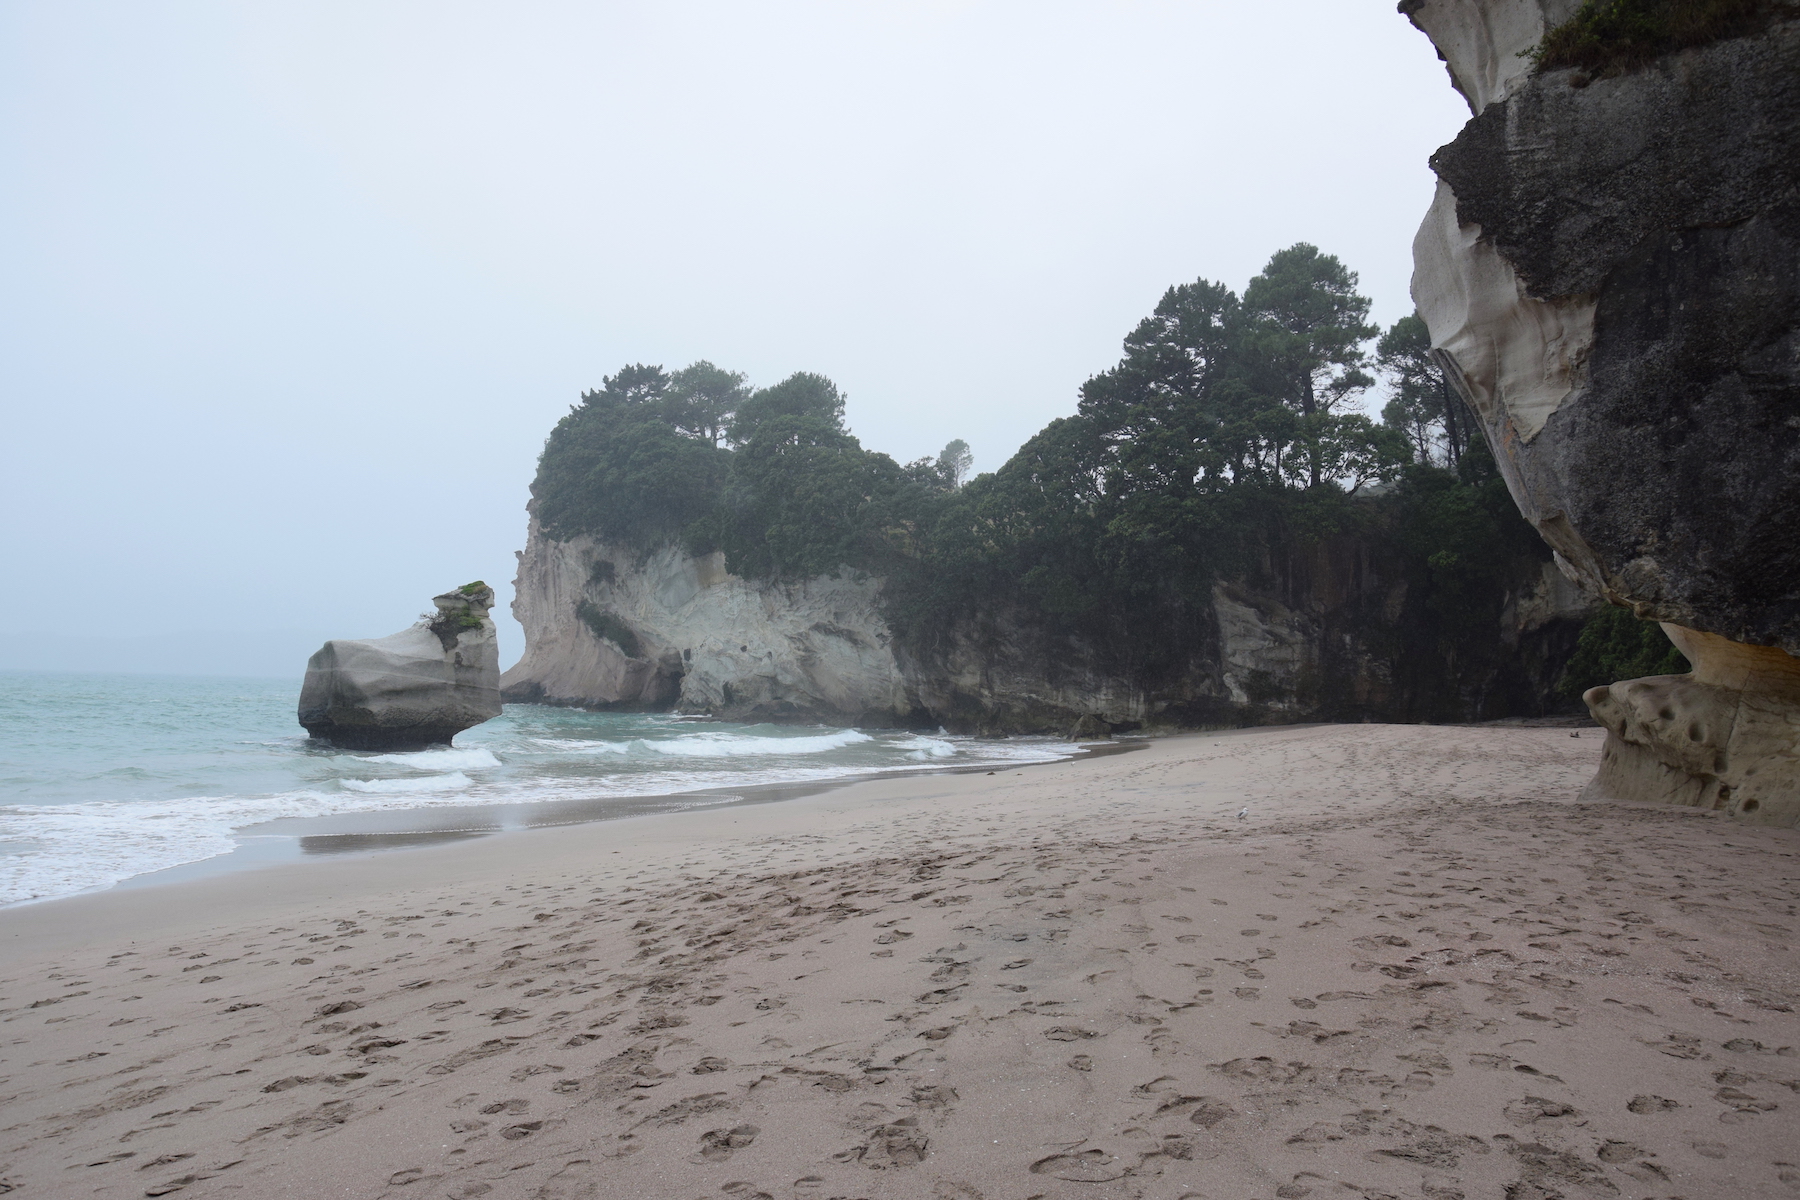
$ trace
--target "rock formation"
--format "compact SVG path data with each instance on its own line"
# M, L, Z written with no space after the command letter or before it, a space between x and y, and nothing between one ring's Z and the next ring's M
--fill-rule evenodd
M1320 544L1292 561L1271 562L1255 579L1221 583L1211 596L1212 629L1201 652L1129 664L1101 647L1047 633L1003 609L938 633L929 647L901 645L882 616L880 579L844 574L789 584L746 580L727 573L719 554L696 558L671 545L646 553L586 537L552 539L534 522L519 567L512 610L526 630L527 653L501 680L506 699L604 709L702 713L731 719L927 727L988 734L1039 733L1087 737L1112 731L1337 719L1466 719L1540 711L1593 603L1545 562L1529 564L1502 612L1496 645L1507 647L1504 675L1476 672L1464 692L1445 685L1443 663L1432 653L1413 655L1391 632L1418 601L1405 580L1380 568L1398 556L1350 537Z
M1588 692L1588 706L1609 731L1602 768L1588 794L1713 806L1763 824L1800 824L1800 460L1800 21L1779 12L1763 30L1672 53L1620 74L1536 68L1525 53L1577 10L1576 0L1404 0L1400 10L1432 38L1474 117L1432 160L1438 193L1415 243L1414 296L1445 366L1480 418L1518 506L1556 552L1561 567L1590 592L1661 623L1696 668L1691 675L1624 682Z
M403 751L450 743L455 734L501 714L496 629L488 614L495 599L492 589L478 581L433 598L436 610L405 631L374 640L329 640L309 661L298 707L298 720L311 736L347 749Z
M887 625L878 612L879 581L863 577L823 577L796 584L750 582L727 573L720 553L697 559L670 545L646 555L583 536L563 542L546 537L534 522L520 562L512 611L526 631L527 653L501 680L507 699L605 709L693 712L741 721L804 720L853 725L888 726L930 723L896 662Z

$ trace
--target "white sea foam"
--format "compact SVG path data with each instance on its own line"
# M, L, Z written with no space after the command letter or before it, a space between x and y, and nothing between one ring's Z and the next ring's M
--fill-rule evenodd
M0 809L0 836L26 844L22 852L0 861L0 903L68 894L108 885L133 876L228 854L235 846L232 829L279 817L324 815L337 808L323 795L298 793L265 799L201 798L159 802L108 802L55 806L19 806Z
M443 775L394 779L363 780L345 779L340 781L341 787L355 792L381 794L403 794L424 793L459 790L470 787L473 781L465 774L459 771Z
M586 739L534 737L528 740L531 745L557 751L576 753L603 754L628 754L634 742L629 741L604 741Z
M979 743L981 759L991 763L996 761L1012 764L1025 764L1051 761L1072 756L1082 751L1080 746L1070 743L1052 742L1023 738Z
M189 736L209 756L158 766L163 737L114 751L108 761L93 764L91 742L71 742L68 761L81 763L88 775L40 768L41 794L69 796L59 802L0 805L0 904L68 894L231 852L244 830L285 818L317 819L349 814L480 805L522 805L619 800L622 812L658 811L731 801L720 790L824 782L894 771L1053 760L1074 752L1070 745L1030 739L995 741L950 736L818 729L788 733L658 717L522 712L483 729L475 745L402 754L359 755L323 752L303 739L278 737L282 722L291 720L291 699L272 695L263 739L208 743L204 727L190 727ZM178 778L211 794L156 792ZM210 753L219 746L245 747L238 758ZM236 719L237 708L221 704L221 722ZM395 831L408 829L407 818L395 816ZM17 800L34 793L14 789Z
M955 757L959 752L958 747L945 739L922 736L914 736L897 743L898 747L906 749L906 759L917 762L927 762Z
M664 741L642 740L633 744L646 750L668 756L701 757L785 756L818 754L873 741L870 735L854 730L841 730L825 735L788 737L716 733L702 733Z
M854 730L840 730L818 735L775 736L717 732L684 733L670 738L636 738L618 741L560 738L530 738L533 745L562 753L576 755L622 755L715 758L753 757L778 757L820 754L874 741L873 736Z
M439 771L456 770L462 771L487 769L502 766L501 762L489 749L477 747L469 749L445 748L405 753L393 753L374 755L356 761L397 765L419 770Z

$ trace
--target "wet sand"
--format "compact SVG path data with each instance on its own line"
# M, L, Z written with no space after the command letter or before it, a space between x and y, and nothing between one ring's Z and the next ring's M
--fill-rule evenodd
M0 912L0 1183L21 1196L526 1197L1009 1200L1664 1197L1800 1197L1800 832L1739 827L1709 812L1575 802L1601 741L1566 729L1338 726L1171 738L1136 753L981 775L888 779L776 804L643 817L121 890Z

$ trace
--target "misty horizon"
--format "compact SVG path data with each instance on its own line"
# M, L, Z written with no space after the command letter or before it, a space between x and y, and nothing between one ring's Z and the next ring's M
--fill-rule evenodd
M848 395L847 424L866 446L907 462L964 438L985 472L1059 415L1168 286L1205 276L1240 290L1276 249L1306 240L1356 270L1383 326L1409 312L1410 238L1432 195L1427 158L1468 116L1424 39L1384 0L1273 8L1167 4L907 4L846 11L820 4L528 5L498 15L471 5L342 5L12 6L0 19L0 126L18 182L9 191L4 365L9 643L0 668L157 670L293 675L324 637L377 637L408 625L435 593L479 576L499 590L503 663L523 650L506 605L537 454L556 419L622 364L713 361L765 386L801 369L829 375Z

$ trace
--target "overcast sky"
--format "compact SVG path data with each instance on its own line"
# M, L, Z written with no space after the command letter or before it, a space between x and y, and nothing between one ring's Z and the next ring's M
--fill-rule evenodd
M0 5L0 494L6 665L90 666L93 637L162 639L162 654L119 664L277 670L327 636L379 636L405 626L437 591L482 576L508 598L535 458L554 420L622 363L712 360L769 384L800 368L829 374L849 395L848 422L867 446L909 460L962 436L988 471L1073 402L1081 380L1117 361L1120 340L1169 285L1204 275L1240 289L1276 248L1311 240L1358 271L1384 325L1409 311L1410 239L1431 197L1427 158L1468 116L1427 42L1385 0L793 3L764 0L485 3L4 0ZM505 661L523 648L511 621L502 623Z

